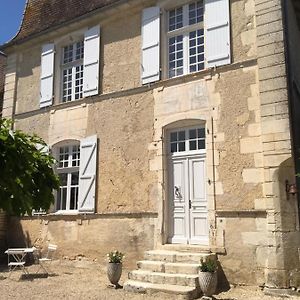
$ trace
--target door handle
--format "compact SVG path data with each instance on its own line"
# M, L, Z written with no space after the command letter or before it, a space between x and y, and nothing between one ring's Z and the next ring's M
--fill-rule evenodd
M174 186L175 192L175 196L180 199L182 198L182 196L180 192L180 188L176 186Z
M189 200L189 209L193 208L192 207L192 202L193 201Z

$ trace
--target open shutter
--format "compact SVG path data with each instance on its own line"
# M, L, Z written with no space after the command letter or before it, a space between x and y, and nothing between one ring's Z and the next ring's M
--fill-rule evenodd
M99 91L99 69L100 47L100 25L88 29L85 33L84 40L84 60L83 83L83 89L84 97L95 95L97 95Z
M150 7L143 10L142 19L142 84L145 84L157 81L160 79L160 7Z
M40 108L46 107L52 105L53 99L53 90L54 68L54 54L55 56L54 44L46 44L42 46L41 63L41 77L40 98Z
M230 64L231 60L230 37L230 23L229 4L229 0L205 0L205 48L206 66L207 68L224 65L226 64Z
M95 210L95 193L96 171L97 145L97 137L98 136L94 135L81 140L80 149L80 158L79 181L79 191L78 208L79 212L86 213L93 213Z

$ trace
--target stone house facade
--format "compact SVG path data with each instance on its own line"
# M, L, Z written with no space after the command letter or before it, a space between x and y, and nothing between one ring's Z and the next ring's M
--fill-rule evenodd
M80 1L28 0L22 24L17 36L1 48L7 55L7 61L3 116L14 120L14 128L41 135L58 161L56 168L62 181L52 211L45 215L10 219L8 238L9 245L18 245L22 239L28 243L57 243L61 256L74 257L80 255L99 260L109 251L116 248L126 253L128 267L132 267L147 249L209 251L216 254L227 279L231 282L286 288L299 285L299 250L300 246L299 223L299 195L289 193L299 168L297 160L300 144L296 136L299 129L296 116L300 92L299 35L299 6L296 1L264 0L156 0L97 0L89 1L83 6Z

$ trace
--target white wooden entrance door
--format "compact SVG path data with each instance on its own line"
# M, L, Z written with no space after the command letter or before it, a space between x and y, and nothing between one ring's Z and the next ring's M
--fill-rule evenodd
M206 190L205 185L206 181L205 160L205 149L196 149L190 144L191 140L190 137L195 135L190 134L190 130L196 129L186 129L177 132L177 140L179 136L178 132L181 132L181 140L175 142L178 144L177 150L181 149L183 151L171 151L169 158L169 235L169 243L195 244L208 245L208 233L207 210ZM201 145L205 147L205 140L198 139L197 143L201 148ZM183 142L183 136L185 145L180 148L179 144ZM172 146L172 138L174 141L174 134L171 138L171 148ZM203 129L199 135L203 134Z

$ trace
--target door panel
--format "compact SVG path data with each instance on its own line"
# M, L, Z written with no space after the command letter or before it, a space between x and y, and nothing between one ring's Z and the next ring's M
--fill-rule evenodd
M191 205L190 212L190 244L199 244L208 245L208 235L207 212L206 190L205 185L206 179L205 172L205 158L203 157L189 158L189 185Z
M170 189L169 193L170 197L170 224L169 222L170 239L169 241L173 243L187 243L187 238L186 207L186 201L185 197L186 193L185 189L186 187L186 160L179 159L171 161L170 166Z

